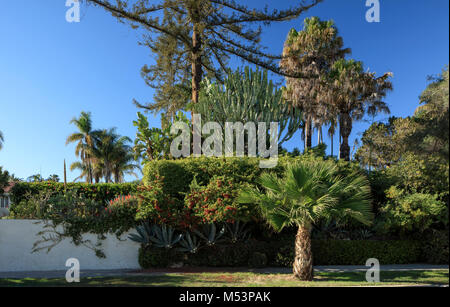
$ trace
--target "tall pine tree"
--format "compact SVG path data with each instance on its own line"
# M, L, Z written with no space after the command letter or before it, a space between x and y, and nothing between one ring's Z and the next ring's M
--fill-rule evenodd
M143 66L142 74L147 83L157 89L154 103L137 105L155 111L164 110L170 114L181 108L190 100L194 103L198 102L201 81L205 73L221 81L223 76L228 70L228 60L233 56L276 73L286 75L282 68L277 63L283 56L268 53L264 51L260 44L261 27L255 28L252 25L259 24L268 25L273 22L279 22L294 19L323 0L298 1L295 6L282 10L275 10L251 8L232 0L159 0L152 4L147 0L85 0L103 8L121 21L129 24L134 28L141 27L144 31L143 44L149 47L156 55L156 64L151 66ZM296 73L295 77L301 77L301 73Z

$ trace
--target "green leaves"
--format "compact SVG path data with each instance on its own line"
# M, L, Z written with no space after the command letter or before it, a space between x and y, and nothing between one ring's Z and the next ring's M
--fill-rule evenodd
M238 202L243 203L253 202L259 205L268 222L275 230L280 231L286 226L293 225L308 227L322 219L350 217L369 225L373 217L371 212L370 199L370 190L367 179L358 175L354 175L344 178L338 175L338 167L331 161L310 160L312 161L302 161L288 166L283 177L278 179L274 174L263 174L258 181L265 189L265 194L255 188L246 188L242 190L238 198Z
M210 83L208 79L205 82L204 90L201 94L199 102L191 105L192 110L202 115L202 120L218 122L224 130L225 122L240 122L244 123L251 122L255 123L255 127L258 127L258 122L265 122L268 127L271 122L279 122L279 127L280 145L291 138L301 124L302 114L299 110L294 111L289 108L289 105L285 104L282 98L282 91L276 88L272 81L269 81L267 72L257 69L253 71L248 66L243 71L237 70L234 72L229 73L223 84L219 83Z

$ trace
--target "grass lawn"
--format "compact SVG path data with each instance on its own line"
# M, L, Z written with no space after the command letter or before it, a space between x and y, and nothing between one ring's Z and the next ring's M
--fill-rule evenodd
M23 279L0 279L0 286L134 286L193 287L231 287L235 286L248 287L303 287L320 286L324 287L333 286L366 286L370 285L381 286L404 286L427 285L449 285L449 270L435 270L433 271L402 271L396 272L388 271L380 273L381 282L376 284L370 284L365 281L365 272L345 272L341 273L333 272L317 272L314 281L310 282L301 282L295 279L289 274L275 274L239 273L172 273L161 275L142 275L115 277L91 277L81 278L80 283L67 283L64 278L52 279L27 278Z

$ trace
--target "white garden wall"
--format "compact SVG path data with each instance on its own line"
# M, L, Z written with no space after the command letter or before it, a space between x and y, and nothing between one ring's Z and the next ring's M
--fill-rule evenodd
M127 239L128 234L122 235L121 239L125 241L120 241L113 235L107 235L107 239L102 240L102 249L107 258L99 258L95 255L94 251L84 246L74 246L68 238L61 242L48 253L44 250L35 253L31 253L32 246L40 237L35 235L42 230L43 224L36 224L37 220L10 220L0 219L0 272L25 271L67 270L65 263L68 258L78 258L81 270L135 269L139 269L138 258L138 254L139 244ZM97 242L97 237L94 235L86 235L82 238L92 240L93 244Z

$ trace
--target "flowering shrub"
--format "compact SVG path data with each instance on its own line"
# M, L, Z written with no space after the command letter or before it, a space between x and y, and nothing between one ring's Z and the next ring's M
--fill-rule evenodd
M136 196L129 195L125 196L119 196L114 199L109 201L107 206L105 207L102 215L103 223L108 225L111 230L120 229L127 230L135 226L135 217L137 213L138 206L138 202Z
M238 204L235 200L237 196L238 192L231 178L223 176L213 177L206 187L197 185L195 181L191 185L190 193L186 195L185 201L185 205L188 210L192 211L192 215L197 218L203 224L207 224L221 222L233 223L234 221L248 218L249 214L249 207Z
M170 226L178 226L180 219L180 214L183 210L182 205L177 199L171 197L163 192L163 179L156 175L155 179L149 182L145 185L140 186L137 188L138 192L138 207L136 216L136 220L143 220L158 224L164 223Z

